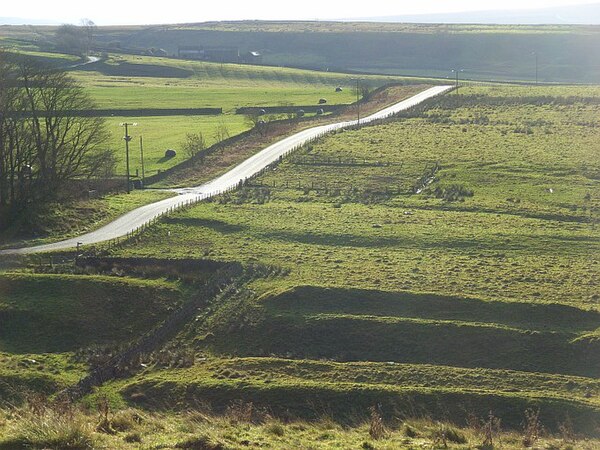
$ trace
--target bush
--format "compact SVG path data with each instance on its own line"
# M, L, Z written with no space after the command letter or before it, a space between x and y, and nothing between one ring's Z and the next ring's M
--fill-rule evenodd
M89 421L80 411L74 410L71 406L60 404L49 404L46 403L28 407L16 412L17 419L8 430L9 439L3 443L3 447L12 449L23 448L77 449L91 449L95 447L95 441L93 437L93 430Z
M120 432L130 431L134 429L144 421L143 417L136 411L132 409L128 409L116 412L110 420L111 425L113 430Z
M436 198L440 198L446 201L460 201L467 197L471 197L474 195L473 191L469 189L462 185L457 184L453 184L448 186L438 186L432 191Z
M124 436L123 440L128 443L141 443L142 441L141 434L138 432L133 432L135 433L130 433L125 436Z
M382 415L381 414L378 407L370 407L369 433L371 438L377 440L383 438L386 433Z
M440 424L432 433L431 438L435 441L433 442L441 444L445 447L447 447L447 442L451 442L459 444L466 444L467 442L466 436L458 430L448 425L444 424Z
M196 437L190 438L175 445L174 447L179 449L198 450L225 450L226 448L222 443L214 442L210 437L206 436Z
M415 438L419 436L419 435L418 431L409 425L407 424L405 424L404 428L404 432L405 436L412 438Z
M280 437L281 437L285 434L285 430L282 424L278 422L272 422L268 424L267 424L265 428L266 432L273 435Z

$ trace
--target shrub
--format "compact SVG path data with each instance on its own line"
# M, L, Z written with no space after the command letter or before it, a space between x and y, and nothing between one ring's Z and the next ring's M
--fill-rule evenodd
M231 423L235 424L240 423L247 423L251 422L253 415L253 403L246 403L240 400L232 402L227 408L225 414Z
M383 438L385 434L385 429L382 416L378 408L373 406L370 409L369 434L371 438L377 440Z
M437 428L433 431L431 437L436 444L441 444L445 447L447 447L447 442L451 442L459 444L466 444L467 442L466 436L458 430L446 424L439 424Z
M419 435L418 431L409 425L407 424L405 424L404 428L404 432L405 436L412 438L415 438L419 436Z
M29 407L15 412L16 419L8 429L9 439L3 444L9 448L41 448L64 449L93 449L95 445L92 428L89 421L81 412L74 409L69 405L61 404L47 404L37 405L33 408Z
M206 436L202 436L198 437L193 437L181 442L176 444L174 447L179 449L196 450L225 450L226 448L223 444L218 442L214 442L210 437Z
M120 432L129 431L135 429L138 425L142 423L144 419L138 412L133 409L127 409L120 411L116 412L110 420L111 425L113 430Z
M447 186L438 186L434 189L433 193L436 198L440 198L446 201L460 201L467 197L471 197L474 195L473 191L460 184L452 184Z
M280 437L281 437L285 434L285 430L282 424L278 422L272 422L268 424L267 424L265 428L266 432L273 435Z
M539 438L543 432L543 428L539 419L540 415L540 410L527 409L524 414L525 418L523 425L523 445L526 447L532 447Z

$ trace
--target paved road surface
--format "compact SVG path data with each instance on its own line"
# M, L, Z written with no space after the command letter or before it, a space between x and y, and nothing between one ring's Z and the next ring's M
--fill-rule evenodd
M91 56L87 56L87 60L83 62L77 63L73 65L66 67L66 69L71 69L80 67L92 64L97 62L100 61L100 57Z
M195 187L176 189L178 196L167 199L140 207L125 214L114 221L94 231L82 235L78 237L48 244L24 248L1 250L0 254L23 254L66 249L76 247L77 243L85 245L102 242L124 236L170 209L192 201L197 201L211 197L236 186L243 180L252 176L283 155L313 139L332 131L355 126L357 121L353 120L310 128L288 137L266 148L238 165L223 175L209 182ZM360 120L361 124L381 119L414 106L430 98L448 91L452 86L436 86Z

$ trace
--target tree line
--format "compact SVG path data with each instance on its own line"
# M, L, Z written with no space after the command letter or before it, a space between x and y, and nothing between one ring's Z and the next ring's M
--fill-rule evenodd
M29 211L48 202L63 200L73 194L73 181L112 176L116 163L115 153L107 146L108 135L103 117L71 117L69 111L94 109L94 104L81 86L63 71L47 68L34 59L7 52L0 52L0 227L6 226L23 211Z

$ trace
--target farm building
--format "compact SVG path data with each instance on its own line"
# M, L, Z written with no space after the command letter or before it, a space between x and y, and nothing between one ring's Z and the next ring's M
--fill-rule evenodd
M204 48L201 46L178 46L178 57L185 59L204 60Z
M210 46L178 46L178 57L184 59L202 60L216 62L240 62L240 53L238 47L216 46L208 47Z

